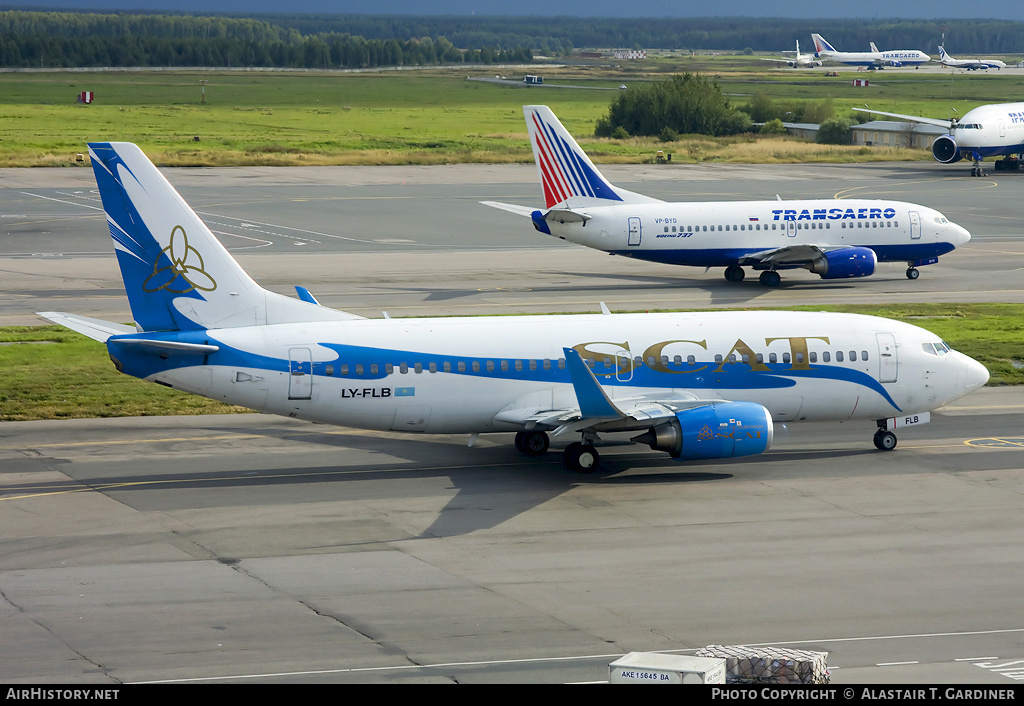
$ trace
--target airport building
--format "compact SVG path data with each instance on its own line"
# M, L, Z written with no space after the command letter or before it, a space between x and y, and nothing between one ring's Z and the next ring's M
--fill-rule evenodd
M869 146L908 147L928 150L935 139L948 132L947 128L924 124L920 124L897 121L872 121L851 126L851 144Z

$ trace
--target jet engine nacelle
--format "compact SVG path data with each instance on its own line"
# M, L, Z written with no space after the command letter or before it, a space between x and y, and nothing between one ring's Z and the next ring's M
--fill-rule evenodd
M933 141L932 148L933 158L942 163L953 163L958 161L963 157L952 135L947 134L940 137Z
M707 460L738 457L761 454L770 448L773 438L773 423L769 411L762 405L750 402L726 402L702 406L677 412L675 419L655 427L632 440L648 444L654 450L667 452L672 458L679 460Z
M877 264L877 257L875 252L869 248L861 247L853 247L825 252L806 267L810 272L818 274L824 279L835 279L871 276L874 272Z

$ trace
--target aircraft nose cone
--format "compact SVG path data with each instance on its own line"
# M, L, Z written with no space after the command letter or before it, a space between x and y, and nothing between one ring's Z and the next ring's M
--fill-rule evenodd
M972 391L983 386L989 381L990 375L988 370L980 363L971 358L967 358L965 362L965 369L964 386L967 392Z
M963 245L967 243L971 238L970 233L964 228L958 225L956 227L957 232L956 233L955 242L957 246Z

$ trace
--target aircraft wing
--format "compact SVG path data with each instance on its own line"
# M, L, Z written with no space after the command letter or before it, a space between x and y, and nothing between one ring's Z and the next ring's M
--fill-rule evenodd
M935 119L899 114L854 107L853 110L903 119L924 124L928 124L950 129L952 126L952 121L948 120Z
M664 391L647 395L639 395L612 400L578 352L569 348L564 348L566 362L577 398L578 406L559 409L538 410L529 408L510 409L495 416L496 421L520 424L527 430L537 429L551 431L553 438L588 429L614 431L645 430L675 416L679 410L729 402L723 399L704 399L690 393L679 391L666 395Z
M750 254L740 260L738 264L751 266L770 264L785 267L798 267L809 263L821 257L825 252L844 249L849 246L821 246L813 244L800 244L772 249Z

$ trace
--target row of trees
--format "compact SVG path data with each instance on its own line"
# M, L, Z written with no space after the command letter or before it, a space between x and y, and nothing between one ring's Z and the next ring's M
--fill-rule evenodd
M785 134L784 122L809 122L821 124L817 141L832 144L849 143L849 128L852 120L837 117L831 99L802 103L776 102L760 93L742 107L733 107L715 82L697 74L683 73L656 83L636 85L618 94L609 107L608 114L598 119L595 128L595 137L626 138L632 136L657 137L663 141L673 141L683 134L699 134L715 136L733 135L752 131L756 122L765 124L759 130L765 134Z
M372 38L407 39L418 36L446 36L458 47L491 45L505 47L525 45L553 56L576 47L605 47L662 49L708 49L774 51L791 48L794 38L809 46L812 31L824 35L838 50L866 52L871 41L883 49L918 49L932 53L942 39L944 25L946 48L953 53L1024 53L1024 23L998 20L958 20L954 21L882 19L876 20L837 19L819 20L780 18L576 18L474 16L461 18L440 16L296 15L274 15L274 23L310 34L322 31L346 32Z
M354 67L500 61L527 61L534 55L563 56L580 47L781 51L790 48L795 37L809 44L811 31L821 33L841 51L866 50L871 41L883 49L914 48L932 52L941 40L952 53L1024 53L1024 23L992 20L959 21L946 28L939 22L914 20L807 20L776 18L710 18L668 19L578 18L325 15L202 16L178 14L114 14L0 11L0 62L3 66L144 65L190 65L207 64ZM321 43L329 45L328 62Z
M58 13L0 12L0 67L173 66L237 66L335 69L473 63L527 63L533 60L529 46L505 48L490 46L459 48L443 36L403 39L380 39L335 32L305 35L294 28L286 28L255 20L212 17L114 15Z

